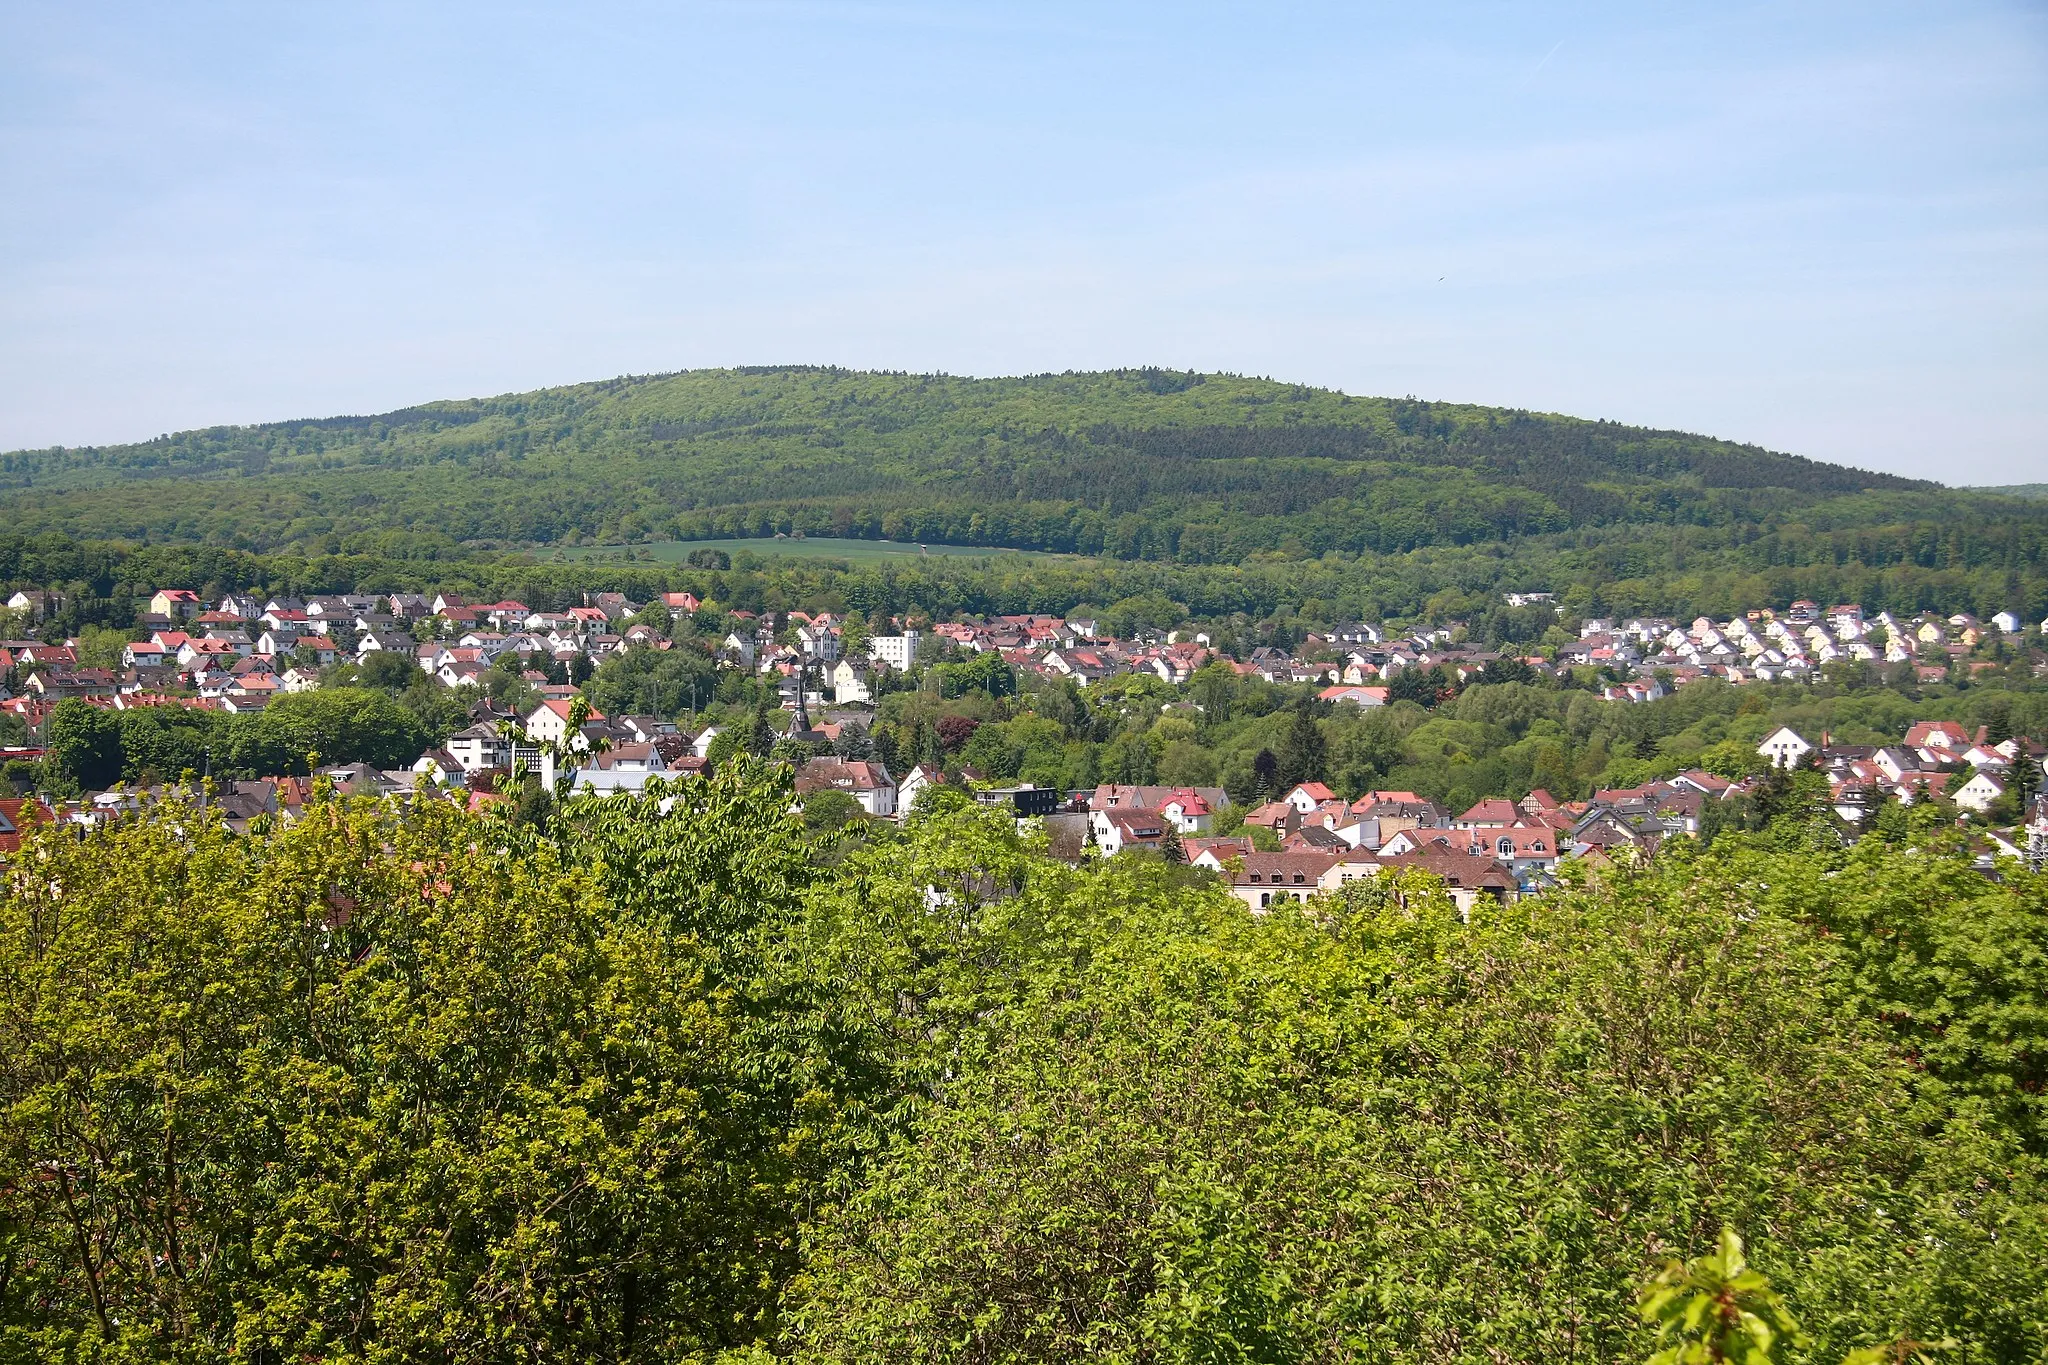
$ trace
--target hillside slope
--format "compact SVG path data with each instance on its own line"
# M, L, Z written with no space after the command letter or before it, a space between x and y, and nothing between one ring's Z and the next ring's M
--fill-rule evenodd
M1696 435L1510 410L1353 396L1266 380L1146 370L982 380L783 367L636 377L487 399L436 403L385 414L194 431L134 445L19 452L0 457L0 513L13 530L148 541L205 540L252 548L445 553L459 544L530 545L803 532L1230 563L1262 550L1388 552L1623 524L1850 527L1943 518L1968 507L2019 505Z

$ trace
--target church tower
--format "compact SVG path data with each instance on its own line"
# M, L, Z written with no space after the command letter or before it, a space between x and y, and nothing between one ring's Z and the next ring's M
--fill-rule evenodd
M806 699L810 661L807 654L800 659L797 677L797 691L791 729L792 736L809 733L812 728L808 717Z

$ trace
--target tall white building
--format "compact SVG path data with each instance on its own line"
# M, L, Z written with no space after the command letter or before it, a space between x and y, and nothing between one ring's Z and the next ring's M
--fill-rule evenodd
M921 637L919 631L907 630L902 635L870 637L868 657L886 664L899 672L908 671L915 657Z

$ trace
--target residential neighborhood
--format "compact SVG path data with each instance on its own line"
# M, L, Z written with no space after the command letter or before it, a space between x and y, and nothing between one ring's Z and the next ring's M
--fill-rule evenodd
M18 720L24 741L6 750L15 782L0 846L23 818L104 819L158 800L188 773L71 794L21 791L54 709L68 699L118 714L158 707L259 717L279 699L388 676L441 693L451 723L403 767L336 762L317 771L346 792L412 797L429 792L479 805L508 800L527 781L560 795L631 793L701 773L746 737L709 716L718 679L742 679L774 708L759 724L789 762L798 804L838 792L867 820L900 821L925 791L941 786L1071 826L1071 845L1095 857L1149 851L1214 871L1254 910L1392 867L1422 867L1442 877L1461 904L1540 889L1566 861L1648 856L1672 834L1697 834L1719 804L1751 793L1767 771L1823 773L1834 811L1851 830L1882 804L1943 800L1980 817L2015 791L2033 804L1998 844L2020 857L2039 812L2041 744L1936 719L1913 725L1895 745L1846 744L1781 725L1756 745L1756 771L1730 778L1697 768L1636 786L1558 797L1538 786L1451 809L1412 790L1369 790L1346 799L1321 781L1303 781L1236 803L1223 785L1098 782L1089 788L992 779L944 752L881 752L867 739L880 698L932 682L958 689L1069 685L1084 692L1135 677L1185 692L1205 668L1297 691L1324 708L1367 712L1473 682L1584 677L1605 704L1649 703L1705 678L1732 685L1816 682L1835 666L1910 671L1913 682L1967 677L2002 664L1997 652L2027 629L2009 614L1902 617L1804 601L1720 620L1590 619L1548 646L1521 651L1477 646L1456 625L1401 631L1361 621L1309 627L1291 641L1228 654L1200 627L1111 634L1094 618L1037 614L860 620L832 613L725 611L686 591L638 603L617 592L587 592L575 603L471 602L452 592L270 596L231 592L209 603L187 588L162 588L136 604L135 624L110 658L107 639L0 640L1 715ZM686 636L713 676L674 714L605 712L590 681L615 658L659 658ZM256 773L221 781L211 798L231 824L296 816L314 772ZM23 589L11 609L30 618L45 595ZM1510 594L1520 609L1549 603L1548 593Z

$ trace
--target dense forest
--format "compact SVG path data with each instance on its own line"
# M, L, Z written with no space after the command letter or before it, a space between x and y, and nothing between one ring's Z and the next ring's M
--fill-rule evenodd
M0 457L0 510L15 530L148 542L186 539L266 551L447 553L460 546L524 547L794 533L1013 547L1182 563L1238 563L1255 554L1389 554L1602 528L1655 526L1694 533L1705 549L1820 533L1867 565L1924 562L1923 538L1958 535L2037 559L2048 508L1986 493L1961 492L1684 433L1467 405L1357 397L1265 379L1145 370L984 380L791 367L684 372L405 409L394 413L187 432L129 446L17 452Z
M839 849L805 831L781 767L739 760L660 799L578 798L537 824L433 802L318 799L296 823L239 836L177 804L88 834L33 831L0 895L0 1357L11 1360L490 1361L1629 1361L1692 1339L1699 1360L2020 1362L2048 1360L2048 1198L2044 1198L2048 882L2010 865L1987 879L1927 812L1893 811L1851 849L1816 806L1787 802L1761 827L1671 843L1652 865L1575 871L1556 892L1460 917L1426 873L1394 874L1259 917L1191 869L1133 856L1073 868L1048 858L1003 815L939 792L907 824ZM1740 1234L1754 1271L1705 1253ZM1772 1327L1763 1350L1737 1309Z

